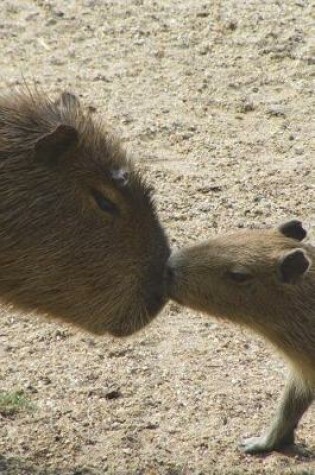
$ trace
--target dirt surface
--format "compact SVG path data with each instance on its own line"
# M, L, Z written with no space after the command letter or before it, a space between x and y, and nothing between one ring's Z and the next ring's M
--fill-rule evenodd
M0 41L1 47L0 90L32 80L51 95L67 88L77 93L120 134L132 156L146 168L149 181L155 185L158 208L173 245L182 246L232 228L270 226L296 216L309 228L314 222L314 141L315 23L314 2L305 0L234 0L203 2L192 0L116 0L58 1L2 0L0 12ZM8 392L20 391L29 402L18 411L0 414L0 475L99 475L281 474L315 475L314 407L306 414L298 431L299 450L254 457L243 455L236 447L241 437L259 434L269 421L284 383L286 368L273 350L256 336L170 303L148 329L129 339L94 338L57 323L48 323L34 316L22 316L9 309L2 309L0 339L0 390Z

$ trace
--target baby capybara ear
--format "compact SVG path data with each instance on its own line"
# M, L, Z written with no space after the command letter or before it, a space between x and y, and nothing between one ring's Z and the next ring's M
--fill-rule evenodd
M41 160L42 160L48 164L57 164L60 158L70 151L70 149L76 145L79 137L78 132L75 127L63 124L59 124L53 131L46 134L40 138L38 140L35 144L35 158Z
M280 278L283 283L295 284L305 275L311 265L311 261L303 249L294 249L281 258L279 262L279 268Z
M296 240L301 241L306 237L307 233L307 231L303 228L302 223L298 220L291 220L279 226L279 231L285 236Z

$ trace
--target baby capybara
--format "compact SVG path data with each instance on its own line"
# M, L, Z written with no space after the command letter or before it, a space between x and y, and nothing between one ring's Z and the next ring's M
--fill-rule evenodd
M290 363L291 373L277 413L270 428L263 436L245 440L242 445L243 449L250 453L275 450L294 442L294 431L300 419L313 400L315 392L315 264L315 248L310 244L302 241L306 236L306 232L299 221L294 220L284 224L275 230L258 230L246 231L218 237L174 254L170 259L170 296L180 303L215 316L223 317L231 321L248 327L266 337L280 350Z
M151 191L128 159L119 142L109 134L107 128L85 111L74 94L64 93L54 102L39 93L25 91L0 97L0 299L25 311L38 311L44 315L60 318L96 334L110 333L117 336L129 335L146 325L161 309L165 302L165 266L169 253L168 242L156 214Z

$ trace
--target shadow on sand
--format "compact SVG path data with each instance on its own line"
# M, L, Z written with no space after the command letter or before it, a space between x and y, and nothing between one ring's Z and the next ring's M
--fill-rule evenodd
M35 464L21 458L0 455L0 474L3 475L100 475L104 472L98 470L92 469L85 467L79 467L71 469L53 468L47 468L41 463Z
M284 455L289 458L293 458L301 462L315 462L315 450L307 448L304 444L295 444L277 451L278 454ZM254 454L251 456L259 458L264 458L268 457L272 453L276 452L269 452L271 453L258 454ZM310 472L304 470L302 474L309 475L313 475L314 471Z
M70 469L60 468L46 468L40 461L38 464L29 462L25 459L14 457L0 455L0 475L104 475L105 471L108 475L112 475L115 473L104 469L96 469L85 467L76 467ZM309 450L301 444L287 447L287 449L278 452L278 453L297 460L301 462L315 462L315 450ZM292 472L303 475L315 475L313 469L300 469L296 468ZM187 472L182 470L176 471L172 471L168 472L173 475L181 475ZM133 474L127 474L130 475L143 475L149 472L140 470ZM209 473L224 475L227 475L227 472L222 473L217 471L214 466L214 471ZM258 455L252 456L266 458L270 454ZM232 472L235 473L242 473L240 472Z

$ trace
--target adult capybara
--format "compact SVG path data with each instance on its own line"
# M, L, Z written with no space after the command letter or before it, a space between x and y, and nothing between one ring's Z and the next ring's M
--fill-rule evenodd
M25 311L36 311L74 324L96 334L110 333L117 336L129 335L147 324L161 309L165 302L165 266L169 253L168 241L157 217L150 189L130 162L118 141L110 135L105 126L95 120L81 106L74 94L64 93L54 102L38 92L25 91L3 96L0 100L0 296L3 302L12 304Z
M299 221L294 220L284 224L275 230L252 230L218 237L174 254L170 259L170 296L180 303L213 315L226 318L234 322L247 326L270 340L290 361L291 373L277 413L270 428L263 436L245 440L242 445L244 450L249 453L275 450L294 442L294 432L299 420L314 399L315 389L315 265L315 249L310 243L302 242L307 234Z

